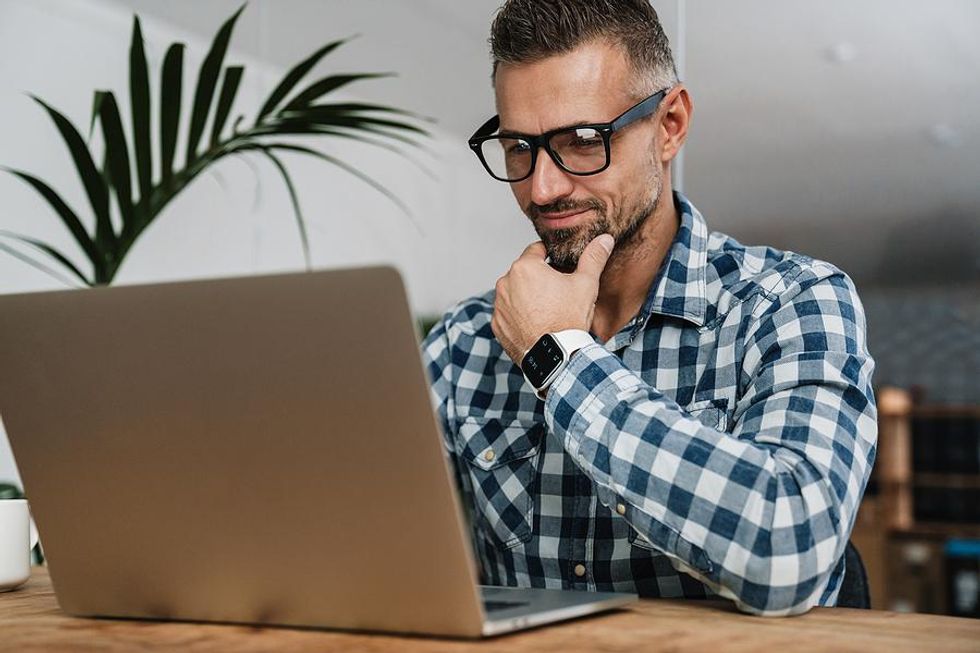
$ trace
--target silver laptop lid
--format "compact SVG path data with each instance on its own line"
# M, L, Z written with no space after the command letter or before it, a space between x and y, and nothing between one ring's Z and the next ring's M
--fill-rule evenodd
M52 578L61 607L72 614L286 624L471 636L480 636L483 621L468 538L439 438L403 285L396 270L383 267L304 274L0 296L0 410L48 555Z

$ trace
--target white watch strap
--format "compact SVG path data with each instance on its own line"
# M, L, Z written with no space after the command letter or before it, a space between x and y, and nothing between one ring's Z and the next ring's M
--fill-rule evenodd
M569 329L550 334L559 343L570 359L573 353L579 349L596 342L592 335L585 330L577 329Z

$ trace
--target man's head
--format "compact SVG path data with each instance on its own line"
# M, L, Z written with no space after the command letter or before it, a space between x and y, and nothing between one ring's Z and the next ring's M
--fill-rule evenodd
M585 244L604 231L613 234L620 246L630 242L656 208L664 191L667 166L684 139L690 106L686 92L679 87L669 46L656 14L647 0L510 0L499 10L491 31L494 79L501 134L533 136L566 126L610 122L633 105L660 90L671 89L655 113L610 135L609 167L595 175L578 176L564 170L543 150L538 152L532 175L511 184L515 197L548 249L552 264L561 269L574 269Z
M522 64L569 52L586 43L597 40L604 40L622 47L632 69L633 93L638 99L677 83L677 75L668 41L655 11L648 0L508 0L499 10L491 28L490 42L494 77L500 64Z

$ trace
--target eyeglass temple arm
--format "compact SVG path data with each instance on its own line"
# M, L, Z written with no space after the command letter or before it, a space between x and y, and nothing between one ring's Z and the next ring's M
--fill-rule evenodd
M611 124L612 129L615 131L653 112L670 89L665 89L649 97L633 107L623 114Z

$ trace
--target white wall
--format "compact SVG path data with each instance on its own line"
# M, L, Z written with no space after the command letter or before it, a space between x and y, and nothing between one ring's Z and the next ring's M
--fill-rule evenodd
M503 184L490 184L458 134L444 131L445 116L457 116L453 105L443 107L441 116L405 91L406 78L431 74L430 59L413 51L409 57L390 42L372 42L371 31L393 31L393 25L368 21L362 11L340 11L338 3L319 17L323 28L302 30L307 38L298 39L286 29L292 21L305 19L277 9L282 3L251 2L241 20L228 61L246 63L246 75L235 110L252 113L286 68L327 40L361 31L362 36L326 59L319 71L397 70L400 79L367 82L350 88L357 97L423 111L438 118L431 154L415 157L439 177L434 181L396 155L344 142L321 141L323 150L341 156L372 174L411 206L415 224L388 201L357 180L319 161L287 156L309 220L315 268L385 261L397 263L408 277L415 307L422 312L438 311L455 298L488 287L500 267L533 235ZM87 124L93 88L112 88L125 99L131 4L140 8L154 82L166 46L175 39L189 43L185 64L185 99L190 100L192 79L208 44L197 32L210 35L239 2L207 2L206 23L192 32L144 13L139 3L0 0L0 163L34 172L54 185L80 213L85 213L85 198L57 134L43 111L22 93L29 90L51 103L80 125ZM227 160L187 189L138 243L117 280L121 283L294 269L303 265L286 189L272 169L256 157L254 169L241 161ZM57 243L77 254L60 224L33 191L16 178L0 175L0 196L4 197L0 225ZM57 283L7 257L0 257L0 292L57 287ZM435 50L440 37L455 51L459 45L435 23L419 38L428 18L420 15L412 24L401 14L397 27ZM471 100L471 125L492 112L492 96L488 85L482 98ZM281 66L266 63L272 56L257 58L246 53L257 49L278 53L286 43L293 56ZM481 243L465 252L449 243ZM485 62L484 42L471 45ZM200 3L184 3L176 7L184 12ZM463 274L446 275L460 263ZM388 2L372 4L395 8L401 4ZM387 62L376 52L387 48Z
M458 299L487 289L534 235L505 187L487 178L459 132L463 125L477 125L493 112L484 34L474 39L449 11L438 15L397 2L267 2L251 0L241 18L227 61L246 64L246 74L234 109L251 116L286 69L327 41L360 32L361 36L320 63L319 72L397 71L400 77L351 87L358 99L382 102L425 113L439 120L430 153L416 157L438 177L435 181L396 155L347 142L322 141L322 150L343 156L395 192L412 207L413 219L360 181L321 162L286 155L309 225L314 268L325 268L385 262L397 264L405 276L415 311L434 314ZM29 171L50 182L79 213L87 215L85 197L59 136L42 109L24 94L29 90L59 109L81 127L87 125L94 88L114 89L123 107L128 106L128 50L133 9L141 15L153 81L157 80L165 48L175 40L186 42L184 93L189 102L198 67L217 28L239 5L239 0L173 3L46 0L0 0L0 164ZM281 180L269 164L256 158L253 165L228 159L197 180L171 204L135 246L117 279L118 284L302 269L303 258L289 200ZM24 182L0 173L0 227L51 242L81 261L79 251L46 204ZM0 252L0 293L60 288L60 283ZM0 480L18 478L4 433L0 429ZM459 75L487 80L479 91L460 94ZM443 97L411 90L432 87L431 75L442 77Z
M685 161L685 188L713 226L748 242L771 244L826 258L853 274L862 289L871 284L978 283L980 272L980 84L980 40L975 38L980 5L972 0L829 2L653 0L675 46L678 17L686 12L687 52L676 52L696 105ZM435 182L391 154L344 146L343 153L411 204L418 228L380 195L318 161L290 161L310 226L316 268L385 261L397 264L405 273L416 311L430 313L489 286L534 235L504 186L488 179L465 146L465 137L493 111L486 40L493 13L502 0L250 0L239 22L229 60L248 66L237 109L251 114L285 69L328 40L357 33L362 36L321 63L320 71L397 71L398 77L352 87L359 99L393 104L438 118L432 155L421 159L440 176ZM241 0L0 0L0 165L21 167L49 181L83 212L83 194L55 129L24 92L36 92L81 125L88 120L93 88L111 88L125 94L131 13L141 15L154 79L167 44L176 39L188 43L188 85L215 31ZM299 269L303 262L288 200L280 180L264 162L255 162L256 172L240 161L227 161L188 188L139 242L117 280L121 283ZM78 253L45 204L21 181L0 173L0 228L25 232ZM56 282L0 253L0 293L58 287ZM0 431L0 480L15 473Z

